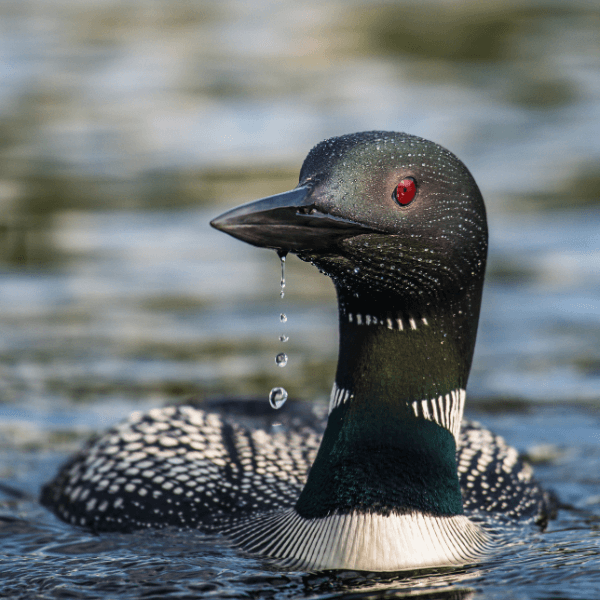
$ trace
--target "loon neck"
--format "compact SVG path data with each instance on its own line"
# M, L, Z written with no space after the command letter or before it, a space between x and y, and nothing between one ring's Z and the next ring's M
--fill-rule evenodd
M392 513L423 513L438 516L462 515L462 501L456 463L456 445L464 405L465 391L473 350L479 305L473 306L470 293L447 302L442 310L428 312L426 304L419 308L400 308L384 298L370 297L366 302L338 287L340 338L338 367L331 397L329 420L320 449L296 508L299 514L306 517L320 517L357 511L386 515Z
M475 294L467 292L462 297L452 298L443 303L399 304L388 298L369 295L364 300L338 287L339 321L339 350L334 392L329 412L338 405L351 399L356 403L393 405L400 414L404 409L413 412L412 405L425 399L436 399L466 388L473 354L479 309L479 303L474 307L471 299Z

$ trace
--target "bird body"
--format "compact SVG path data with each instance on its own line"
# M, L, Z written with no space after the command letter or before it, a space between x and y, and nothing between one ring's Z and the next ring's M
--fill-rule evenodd
M232 420L196 407L156 409L114 428L74 458L44 490L43 499L62 519L98 530L125 530L172 525L222 532L242 548L293 568L385 571L464 564L478 560L493 544L493 538L476 515L497 514L512 519L543 519L548 510L548 498L533 480L531 470L506 443L480 426L462 423L467 384L476 338L487 251L487 225L483 199L472 176L460 160L437 144L404 133L368 132L328 139L311 150L301 169L299 185L293 190L236 208L215 219L211 225L250 244L296 254L330 276L336 288L339 310L339 358L324 435L308 427L278 433L243 427Z

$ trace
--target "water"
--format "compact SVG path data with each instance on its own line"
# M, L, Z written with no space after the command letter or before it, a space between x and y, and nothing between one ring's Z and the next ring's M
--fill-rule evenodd
M270 391L269 398L269 402L272 408L276 410L282 408L287 400L288 396L288 392L284 388L280 387L275 387ZM281 366L286 366L284 365L278 365Z
M285 273L285 269L286 253L280 251L278 254L281 264L280 292L280 298L283 299L285 295L285 288L286 284Z
M22 493L0 490L0 590L7 597L155 598L378 598L420 594L430 598L600 598L600 436L600 210L600 89L599 8L592 1L460 2L401 2L305 3L300 10L288 2L155 2L144 6L33 0L0 5L1 88L0 240L0 482ZM533 459L537 478L567 505L545 533L525 529L495 556L469 568L399 575L282 573L229 547L222 541L186 531L95 536L59 522L35 502L41 486L86 439L138 409L223 394L264 397L282 372L273 372L273 358L281 349L280 300L270 291L280 263L275 253L249 247L208 228L208 220L231 206L295 187L302 159L313 144L326 137L366 129L402 130L435 140L458 154L472 171L486 200L490 224L490 260L475 358L468 391L467 415L483 422ZM289 394L325 405L333 379L337 346L335 296L329 280L293 257L286 264L287 353L294 357L285 370Z
M282 408L288 398L288 393L283 387L274 387L269 394L269 402L272 408L277 409ZM278 255L280 259L281 267L280 292L280 297L283 301L284 295L284 291L286 283L285 276L285 262L287 253L278 250ZM277 366L282 368L287 366L288 362L288 355L283 352L279 352L274 359ZM282 334L279 337L279 341L284 343L289 341L289 336ZM287 316L281 312L280 317L280 323L287 323Z

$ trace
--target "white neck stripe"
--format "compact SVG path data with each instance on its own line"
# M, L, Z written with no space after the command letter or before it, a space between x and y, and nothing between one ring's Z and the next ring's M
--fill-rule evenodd
M354 397L352 393L348 390L342 388L338 388L337 384L334 382L331 393L330 398L329 410L329 414L337 407L352 399Z
M450 431L456 439L457 445L460 432L466 396L466 391L463 389L456 389L443 396L441 395L436 398L413 401L411 405L414 415L434 422ZM354 394L349 390L340 387L334 382L330 396L329 410L329 414L337 407L350 401L354 398Z
M449 394L432 399L426 399L412 402L412 408L415 416L430 420L449 430L453 435L458 443L466 396L466 391L463 389L452 390Z
M408 330L416 330L421 326L428 326L429 324L426 317L418 318L410 316L404 318L379 317L367 314L355 313L345 313L349 323L354 323L358 325L379 325L387 327L388 329L401 331Z

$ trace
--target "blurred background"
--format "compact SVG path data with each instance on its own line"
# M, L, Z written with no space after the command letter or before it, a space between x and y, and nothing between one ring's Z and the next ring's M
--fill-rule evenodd
M123 418L132 410L228 393L264 396L276 385L285 386L293 399L326 400L331 386L337 351L337 312L331 282L294 257L288 257L286 297L279 299L279 262L275 253L249 247L209 228L209 220L230 206L295 187L302 160L312 146L326 137L372 129L404 131L434 140L460 156L474 174L488 205L491 248L478 343L469 388L468 413L484 420L538 463L538 476L576 506L600 512L600 163L600 6L596 0L346 0L287 2L264 0L2 0L0 8L0 479L34 495L80 441ZM275 367L280 333L289 334L287 368ZM4 500L0 506L11 514L24 508ZM289 315L285 326L278 321L280 311Z
M295 187L303 158L314 144L329 136L369 129L401 130L437 141L460 156L472 171L488 203L491 251L479 339L470 386L471 407L497 411L574 404L596 407L600 398L600 8L596 1L450 1L389 2L153 1L4 0L0 5L0 328L0 441L8 457L0 476L23 478L22 450L68 452L90 433L110 425L133 409L228 393L266 395L274 385L286 386L292 398L327 399L337 352L336 306L331 282L292 256L288 259L286 298L279 300L279 264L275 253L249 247L208 228L209 219L232 205ZM279 333L289 334L287 368L275 367ZM277 318L281 310L289 315L284 327Z

